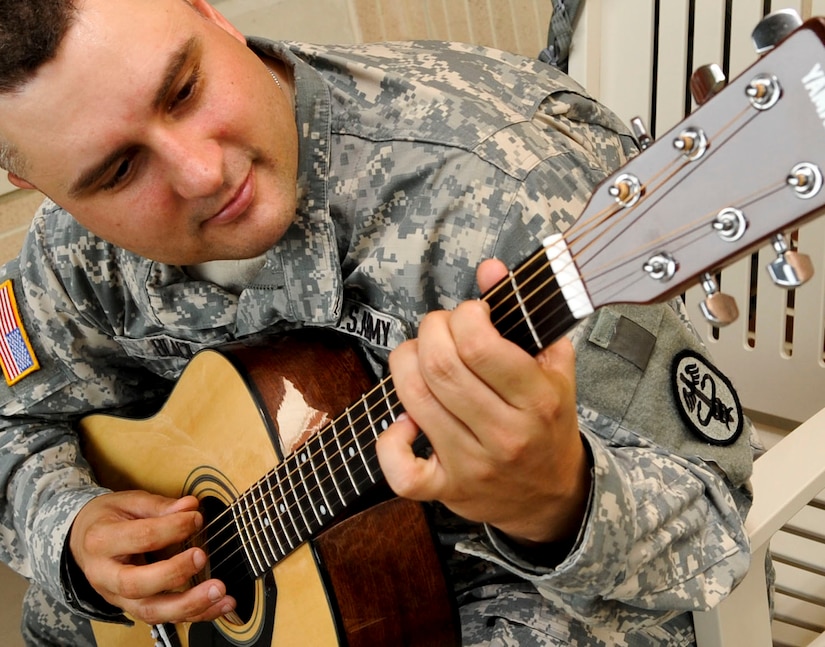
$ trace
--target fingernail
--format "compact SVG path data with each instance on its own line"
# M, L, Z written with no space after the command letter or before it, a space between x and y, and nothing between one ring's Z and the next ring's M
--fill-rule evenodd
M211 602L216 602L221 599L223 595L217 586L212 585L208 592L208 596Z
M205 566L206 562L206 556L202 550L196 550L193 555L193 562L195 566L199 571Z

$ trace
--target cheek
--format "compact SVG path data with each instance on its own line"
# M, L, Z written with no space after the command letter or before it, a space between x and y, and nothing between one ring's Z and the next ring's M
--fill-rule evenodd
M108 198L96 200L94 204L78 205L75 211L69 209L70 213L78 213L77 220L85 227L108 242L136 251L144 248L146 243L157 238L160 231L160 237L168 239L172 232L162 232L164 222L175 222L167 215L173 211L170 201L162 199L163 192L155 189L141 192L135 195L116 194Z

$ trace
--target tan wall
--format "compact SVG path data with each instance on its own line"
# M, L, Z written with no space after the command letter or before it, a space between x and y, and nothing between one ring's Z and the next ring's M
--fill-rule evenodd
M245 33L265 35L275 38L327 42L365 42L385 40L426 39L456 40L488 45L534 57L545 46L547 27L552 10L550 0L212 0L213 4ZM4 194L8 187L3 180L0 184L0 264L17 254L30 217L40 200L40 196L32 192L13 192Z
M4 263L14 257L19 251L24 236L33 213L42 199L41 195L32 191L15 191L0 197L0 263Z

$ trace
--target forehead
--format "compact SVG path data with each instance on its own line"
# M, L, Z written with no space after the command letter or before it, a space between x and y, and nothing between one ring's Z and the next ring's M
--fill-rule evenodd
M37 176L41 171L53 177L61 172L55 161L64 159L67 166L75 163L79 155L95 155L97 147L110 145L113 137L127 136L128 125L137 123L140 113L150 105L171 59L182 51L188 41L209 37L203 18L182 0L84 0L55 58L41 67L36 76L18 93L0 96L0 136L20 152L27 162L27 171Z

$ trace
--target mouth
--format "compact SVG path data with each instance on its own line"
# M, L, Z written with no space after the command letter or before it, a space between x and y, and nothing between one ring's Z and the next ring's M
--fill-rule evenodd
M253 171L251 169L235 192L225 204L211 217L206 222L216 224L224 224L232 222L241 217L247 210L253 202L255 195L255 179Z

